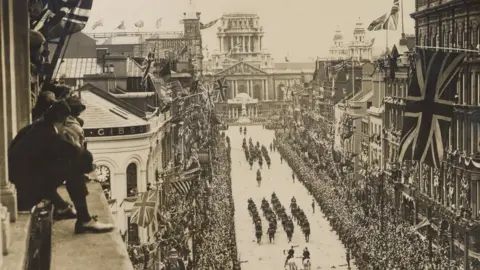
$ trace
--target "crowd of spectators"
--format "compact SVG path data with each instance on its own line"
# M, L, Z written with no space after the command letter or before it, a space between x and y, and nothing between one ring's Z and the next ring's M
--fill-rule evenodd
M352 190L346 186L337 170L338 165L335 161L331 151L327 154L322 156L322 166L318 166L318 161L313 161L301 150L309 139L303 138L301 134L281 131L276 131L276 145L284 159L288 162L305 186L318 202L331 225L345 245L355 256L355 260L359 269L460 269L460 264L456 262L447 260L447 248L434 247L430 255L428 241L419 236L412 226L397 215L392 203L388 203L366 206L364 201L352 195Z
M234 218L234 204L232 195L231 172L230 141L223 133L216 143L215 154L213 165L213 176L210 185L210 191L208 213L208 224L202 235L202 240L199 245L198 250L199 254L198 269L240 269L237 258L237 253Z

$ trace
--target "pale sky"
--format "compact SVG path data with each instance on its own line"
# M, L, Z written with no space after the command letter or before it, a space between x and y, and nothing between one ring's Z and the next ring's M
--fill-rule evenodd
M337 26L343 31L345 43L350 41L353 36L353 29L359 17L366 27L375 19L385 13L391 6L394 0L191 0L193 5L189 6L190 0L95 0L88 25L84 31L93 32L91 27L94 22L103 19L105 26L97 28L94 32L101 32L122 31L113 29L123 20L128 28L124 31L138 31L134 25L135 21L144 20L145 26L139 31L156 31L155 25L157 18L163 18L160 31L181 31L183 26L180 22L184 12L194 9L202 13L201 22L206 23L220 17L223 13L240 12L248 12L258 14L265 33L264 38L264 48L268 49L277 62L283 62L285 56L289 56L290 61L307 61L311 58L327 56L328 48L332 45L333 35ZM414 34L414 21L408 15L414 11L414 0L404 0L404 25L406 34ZM217 25L202 31L203 45L207 44L210 52L218 48L218 42L216 38ZM379 48L385 48L386 42L386 31L367 32L367 37L375 38L375 46ZM401 17L398 31L389 31L389 37L388 42L391 48L394 42L398 43L401 31Z

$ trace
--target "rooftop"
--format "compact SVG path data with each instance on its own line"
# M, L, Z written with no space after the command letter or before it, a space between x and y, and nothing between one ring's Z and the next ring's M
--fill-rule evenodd
M141 36L115 36L107 39L102 45L132 45L141 44Z
M304 69L307 70L311 70L309 69L315 70L315 61L311 61L313 62L284 62L274 63L274 68L280 70L284 69L295 70L300 70Z
M117 127L123 127L143 125L148 123L140 117L130 112L123 106L111 102L98 94L98 91L104 91L100 89L94 90L95 85L87 84L81 88L81 98L87 109L82 113L81 117L85 122L84 129L110 128ZM105 94L111 96L109 99L117 99L106 92ZM119 98L117 102L123 102Z
M64 58L62 64L57 66L54 74L56 74L56 80L62 77L69 78L82 79L86 75L94 75L103 73L102 66L98 62L97 58ZM138 63L132 59L125 56L111 56L112 58L119 57L124 57L126 64L126 73L122 74L118 69L115 73L119 76L134 77L142 77L144 72L143 67ZM108 57L106 61L108 62Z
M259 16L255 13L239 12L233 12L231 13L227 13L223 14L223 17L245 17L258 18Z
M60 77L71 78L82 78L86 75L98 74L102 73L102 68L97 62L97 58L64 58L62 63L56 67L54 74L56 74L56 79L59 79Z

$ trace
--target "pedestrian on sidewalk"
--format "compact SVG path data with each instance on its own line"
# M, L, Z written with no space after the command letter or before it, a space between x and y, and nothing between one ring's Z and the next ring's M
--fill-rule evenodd
M281 155L280 158L281 164L283 164L283 157Z
M314 214L315 212L315 199L312 199L312 205L311 203L312 206L312 210Z
M346 257L347 265L347 269L351 269L350 262L350 258L351 260L350 255L350 251L348 247L346 250Z
M295 183L295 175L293 171L292 174L293 183Z

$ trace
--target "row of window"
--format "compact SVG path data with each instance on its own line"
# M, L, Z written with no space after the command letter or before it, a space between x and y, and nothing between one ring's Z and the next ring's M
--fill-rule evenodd
M385 96L390 96L395 97L406 98L408 94L408 84L405 80L405 82L397 82L389 84L386 90Z
M472 154L476 154L480 149L479 145L480 123L474 122L467 118L468 119L454 119L451 129L454 136L450 136L450 149L454 150L458 150L464 152L468 155Z
M460 48L471 49L476 48L477 45L480 44L480 26L475 26L471 25L467 28L458 28L453 31L450 25L443 25L440 27L431 28L430 33L424 28L419 30L418 38L417 43L421 46L444 47ZM442 28L442 31L437 29Z
M397 107L389 106L387 106L385 112L385 128L389 129L393 128L395 130L401 130L403 127L403 121L404 111Z
M480 71L475 70L471 72L462 72L459 74L459 78L457 82L458 99L458 103L464 105L471 105L480 106Z

